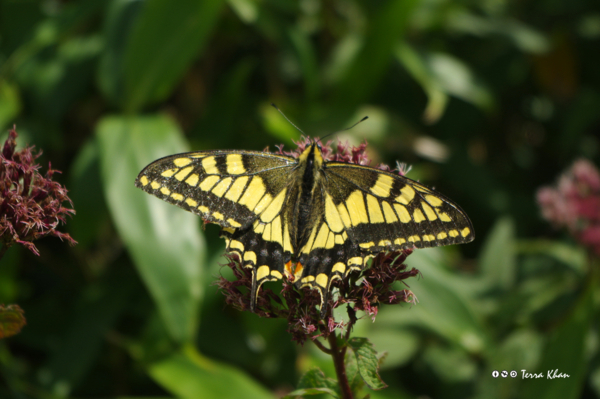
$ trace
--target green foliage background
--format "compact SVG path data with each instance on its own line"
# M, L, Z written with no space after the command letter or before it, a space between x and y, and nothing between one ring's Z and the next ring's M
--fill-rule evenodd
M276 398L295 388L301 375L316 365L333 377L332 362L308 343L303 348L291 343L283 322L240 313L227 306L212 284L221 272L223 246L213 225L203 230L200 219L148 195L132 185L139 171L154 159L177 152L226 148L259 150L299 138L299 133L268 105L273 101L311 137L341 130L368 114L370 120L335 136L356 143L367 138L374 163L402 161L414 165L409 176L439 189L467 210L478 234L474 244L415 252L406 263L421 270L423 278L408 282L421 303L415 306L383 306L375 323L362 319L353 335L370 338L379 352L387 352L381 375L390 388L370 392L372 398L571 398L600 396L598 261L541 219L535 200L536 188L549 183L578 156L599 162L600 100L600 13L596 0L556 1L346 0L146 0L0 0L0 139L16 123L20 145L32 144L45 150L40 162L63 171L57 178L70 190L77 214L64 228L80 243L72 248L52 237L37 242L41 257L14 246L0 263L0 303L19 303L29 323L18 336L0 342L0 398ZM523 380L520 372L543 373L557 368L570 378ZM492 378L492 370L517 370L518 378Z

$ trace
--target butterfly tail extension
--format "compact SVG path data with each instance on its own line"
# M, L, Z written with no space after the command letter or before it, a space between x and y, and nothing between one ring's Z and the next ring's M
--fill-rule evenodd
M289 261L291 254L282 250L282 248L278 242L272 241L261 240L262 236L256 230L256 225L252 225L245 229L236 229L222 228L221 235L226 241L226 252L237 254L243 267L251 269L252 275L252 282L250 290L250 307L252 312L256 312L259 292L262 284L268 281L277 281L283 278L283 261Z
M361 259L361 265L349 267L344 262L338 262L333 265L328 267L322 264L318 266L318 270L315 275L310 275L305 277L300 280L298 286L303 287L307 286L319 292L320 298L320 315L321 319L325 319L330 306L329 300L332 294L332 284L336 279L343 280L350 272L359 270L363 268L362 264L370 257L370 255L366 258Z
M327 313L329 309L329 300L330 290L328 289L324 289L321 287L317 287L321 296L320 317L323 321L327 315Z

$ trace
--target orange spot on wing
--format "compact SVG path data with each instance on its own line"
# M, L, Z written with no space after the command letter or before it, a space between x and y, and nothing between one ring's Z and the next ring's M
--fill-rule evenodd
M284 272L287 278L288 279L293 282L293 281L297 281L302 275L303 267L301 263L297 262L292 262L291 260L286 263L284 268Z

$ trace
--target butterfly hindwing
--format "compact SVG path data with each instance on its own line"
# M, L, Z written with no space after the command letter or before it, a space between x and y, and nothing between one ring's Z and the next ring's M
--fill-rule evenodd
M283 279L284 271L284 265L290 261L292 256L292 248L288 245L289 239L283 238L287 231L280 215L271 221L263 224L258 218L252 225L242 229L234 229L222 228L221 236L227 241L226 252L237 253L243 266L252 269L251 309L254 310L258 291L264 282Z

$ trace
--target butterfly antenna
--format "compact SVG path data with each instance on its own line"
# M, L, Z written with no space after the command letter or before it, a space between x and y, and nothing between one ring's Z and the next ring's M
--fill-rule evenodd
M368 119L368 116L366 116L348 128L342 129L342 131L350 130L351 129L360 123ZM323 140L328 137L334 134L338 133L338 131L337 131L326 135L320 139Z
M287 121L299 131L303 134L305 134L302 130L289 119L274 103L271 103L271 106L273 106Z
M342 130L349 130L355 127L355 126L368 119L368 116L363 117L361 120L360 120L351 126L345 129Z

